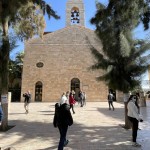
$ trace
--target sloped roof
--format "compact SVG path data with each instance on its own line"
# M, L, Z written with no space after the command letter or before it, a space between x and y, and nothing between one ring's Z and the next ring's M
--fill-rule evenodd
M90 44L94 45L98 43L96 42L100 42L96 35L94 31L89 29L82 26L76 25L72 25L56 31L54 32L45 34L42 39L40 38L34 38L28 41L26 44L43 44L62 45L75 45Z

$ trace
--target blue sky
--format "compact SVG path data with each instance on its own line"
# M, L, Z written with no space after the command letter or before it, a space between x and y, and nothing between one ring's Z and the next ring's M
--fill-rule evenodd
M66 5L67 1L70 1L68 0L45 0L46 2L52 6L52 7L57 13L61 18L62 19L56 20L52 18L50 19L52 20L48 20L47 16L46 18L46 25L47 23L45 31L55 31L59 29L61 29L65 27L66 15ZM96 0L83 0L85 8L85 25L86 27L91 29L94 30L95 28L95 26L90 24L90 19L95 15L96 11L96 7L95 2ZM134 36L138 38L143 38L141 39L145 38L148 33L148 31L144 32L143 29L143 25L141 24L134 32ZM109 0L98 0L100 2L106 5L107 5L108 1Z
M66 15L66 4L68 0L45 0L49 5L50 3L50 7L51 5L54 11L55 10L60 17L60 19L58 20L54 20L56 19L52 18L49 20L47 16L45 16L46 22L46 26L45 31L51 31L51 32L61 29L65 27ZM83 0L85 8L85 25L86 27L94 30L94 26L90 24L89 20L93 17L96 11L95 0ZM19 45L13 52L10 56L13 60L14 59L16 54L21 51L24 50L24 44L21 42L16 43ZM98 0L100 1L104 4L108 5L107 4L108 0Z
M66 15L66 4L68 0L44 0L53 7L53 11L54 9L61 18L58 20L56 20L52 18L49 20L47 16L45 16L46 22L46 26L45 31L49 31L53 32L57 30L61 29L65 27ZM95 27L92 25L91 25L89 20L94 16L96 11L95 0L83 0L85 8L85 26L90 29L94 30ZM142 39L146 38L149 31L144 32L143 29L143 25L141 24L134 32L134 36L137 38L142 38ZM14 59L16 54L21 51L24 50L24 44L21 42L16 43L19 45L13 52L10 57ZM97 0L106 5L107 5L108 1L109 0Z
M45 19L47 20L47 26L45 30L48 31L46 30L50 31L48 30L54 31L58 29L64 28L65 27L66 15L66 3L70 0L45 0L46 2L52 6L52 7L57 13L61 18L62 19L57 20L53 19L49 20ZM94 15L96 11L95 2L95 0L83 0L85 8L85 23L87 28L94 29L94 26L91 25L89 21ZM101 2L105 4L107 4L107 0L98 0Z

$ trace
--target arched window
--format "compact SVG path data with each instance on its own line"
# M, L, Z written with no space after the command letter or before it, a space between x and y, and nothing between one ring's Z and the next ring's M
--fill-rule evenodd
M77 7L73 7L71 10L71 24L79 24L80 22L79 9Z
M37 102L41 102L42 100L42 91L43 85L41 81L37 81L39 82L36 82L35 87L35 101Z

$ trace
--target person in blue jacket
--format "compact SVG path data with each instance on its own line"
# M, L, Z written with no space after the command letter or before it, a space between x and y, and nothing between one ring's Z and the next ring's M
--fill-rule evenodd
M3 115L3 111L0 103L0 124L1 126Z

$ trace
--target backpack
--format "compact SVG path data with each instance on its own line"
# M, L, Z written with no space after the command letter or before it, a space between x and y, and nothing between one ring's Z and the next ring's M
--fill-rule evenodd
M113 94L109 94L108 96L108 100L111 101L115 100L114 99L114 98Z

